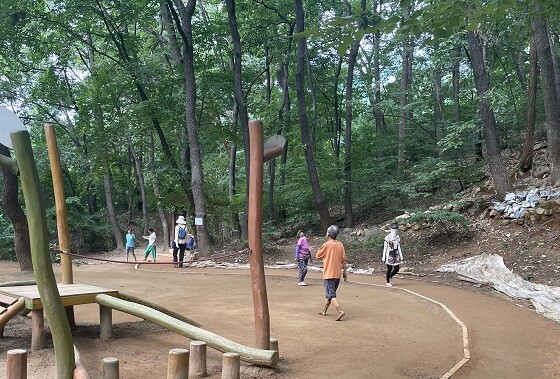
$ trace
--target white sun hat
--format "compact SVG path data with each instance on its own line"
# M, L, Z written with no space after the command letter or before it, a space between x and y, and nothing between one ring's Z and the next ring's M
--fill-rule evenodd
M179 224L186 225L186 223L185 219L183 215L182 215L178 216L178 217L176 221L176 224Z

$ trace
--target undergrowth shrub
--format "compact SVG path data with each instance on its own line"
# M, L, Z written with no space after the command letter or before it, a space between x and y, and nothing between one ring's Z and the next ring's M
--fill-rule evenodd
M435 210L415 213L409 218L407 219L407 223L414 224L427 224L432 225L439 224L443 226L447 233L450 233L456 226L468 231L468 221L465 216L457 212L451 211L444 209Z

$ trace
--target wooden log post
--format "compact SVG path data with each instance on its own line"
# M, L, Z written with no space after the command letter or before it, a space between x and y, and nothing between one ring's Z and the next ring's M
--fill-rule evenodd
M7 379L27 379L27 351L23 349L13 349L7 351L7 361L6 365L7 369Z
M31 311L32 325L32 332L31 351L33 352L44 348L45 342L45 337L44 316L43 309L35 309Z
M70 240L70 236L68 224L68 217L61 165L54 124L46 124L44 127L52 178L55 201L58 240L59 244L59 249L67 252L71 252ZM61 279L63 284L73 284L72 256L65 254L61 254ZM70 326L75 326L75 319L72 305L65 307Z
M202 378L207 376L207 358L206 360L207 352L207 344L202 341L191 341L190 346L189 374L193 378Z
M253 120L249 123L250 149L250 168L248 204L248 239L250 251L249 259L252 285L252 291L254 311L256 340L256 347L268 350L270 342L270 318L268 304L264 267L262 243L262 213L263 179L264 146L263 139L263 121Z
M91 379L91 378L81 358L81 356L77 348L74 345L74 354L75 358L76 366L74 370L72 379Z
M103 305L99 305L100 315L100 339L105 341L112 337L112 308Z
M167 379L188 379L189 375L189 350L180 348L174 348L169 351L168 364Z
M119 379L119 361L117 358L111 357L107 357L103 359L103 365L102 370L103 374L102 378L105 379Z
M10 320L23 310L25 306L25 300L23 296L6 308L0 308L0 322L0 337L3 337L4 325Z
M186 323L161 312L141 304L132 303L107 294L99 294L94 298L98 304L107 306L119 311L133 315L152 322L165 328L171 331L187 337L192 340L200 340L204 341L211 347L222 352L235 352L239 354L242 361L257 365L273 367L279 362L278 352L270 350L264 350L239 344L224 337Z
M56 379L65 379L71 377L75 366L72 335L66 312L58 291L49 251L49 238L44 201L44 193L41 187L28 130L21 130L10 134L20 173L20 178L25 201L30 237L30 245L34 275L42 302L48 319L54 346L56 361Z
M270 350L274 350L278 352L279 354L279 346L278 339L272 338L270 338Z
M221 379L240 379L240 358L239 354L230 352L223 353L222 372Z

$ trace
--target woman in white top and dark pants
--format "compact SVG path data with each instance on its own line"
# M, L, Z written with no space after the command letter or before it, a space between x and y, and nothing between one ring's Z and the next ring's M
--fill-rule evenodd
M174 230L173 251L173 267L183 267L183 261L186 248L186 244L187 238L188 233L186 223L184 216L180 215L176 221L176 225Z
M393 286L393 282L392 278L398 273L400 266L403 260L402 250L401 249L400 238L397 233L398 231L398 223L393 223L390 227L390 232L384 239L384 244L382 260L386 264L387 268L386 277L387 284L386 285L390 287Z

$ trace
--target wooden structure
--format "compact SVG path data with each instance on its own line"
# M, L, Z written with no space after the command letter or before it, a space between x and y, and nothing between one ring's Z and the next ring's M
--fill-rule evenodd
M251 276L255 324L255 333L256 347L265 350L270 350L270 320L264 266L262 240L262 229L263 223L262 219L263 185L263 163L281 155L286 142L285 138L280 136L273 136L264 144L263 129L263 123L259 120L252 120L249 124L250 150L250 169L248 203L248 240L250 251L249 259Z
M44 323L43 306L37 285L28 285L24 286L0 287L0 295L3 298L23 299L24 308L31 311L32 319L32 335L31 350L37 350L43 348L45 339L44 332ZM58 290L63 305L66 307L83 304L95 303L96 296L100 294L105 294L114 296L118 296L118 291L84 284L57 284ZM104 311L103 306L100 306L100 335L105 338L110 337L112 325L111 318L111 312Z

